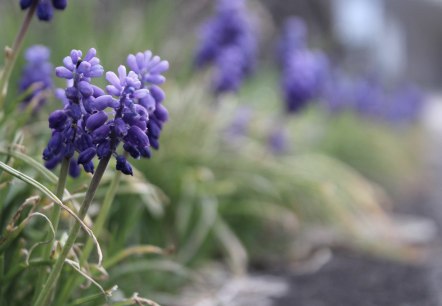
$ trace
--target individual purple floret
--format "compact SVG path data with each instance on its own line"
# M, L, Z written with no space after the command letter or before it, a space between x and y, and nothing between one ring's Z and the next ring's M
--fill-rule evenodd
M24 10L30 8L33 4L37 4L36 13L38 18L43 21L49 21L52 19L53 15L53 10L55 9L60 10L64 10L67 6L67 0L20 0L20 5L22 10Z
M238 90L243 80L250 75L254 68L256 60L256 38L243 0L218 0L216 14L202 26L199 45L195 57L195 64L197 68L201 68L211 64L215 65L215 73L213 83L213 90L215 94L219 94Z
M166 72L169 68L169 63L157 56L153 56L152 51L147 51L143 53L130 54L127 59L128 66L137 74L142 83L142 88L148 89L148 94L143 98L139 100L139 104L145 107L149 116L149 120L147 124L147 134L151 146L155 149L159 149L159 137L164 124L168 119L169 115L167 110L162 103L165 98L165 93L159 86L166 80L162 73Z
M78 164L82 164L85 171L93 173L94 169L94 165L92 160L95 155L96 148L93 139L88 121L91 118L96 118L98 113L104 108L115 105L111 96L104 96L104 92L99 88L90 83L91 78L100 77L104 72L99 60L96 56L96 50L92 48L87 52L86 56L82 59L82 52L78 50L72 50L70 55L63 60L64 66L56 67L56 75L61 78L67 79L71 85L64 90L64 97L62 97L64 108L53 112L49 117L49 126L52 130L52 136L48 144L43 153L43 157L46 167L50 169L54 168L65 158L71 159L77 151L78 155ZM73 176L78 175L78 169L71 164L70 173ZM60 95L60 91L57 91L55 96Z
M49 61L50 51L47 47L40 45L34 45L26 50L25 55L26 65L22 72L22 74L19 85L19 91L22 93L30 89L29 87L33 85L37 87L25 97L22 103L22 107L26 106L36 97L38 98L37 103L34 107L34 111L37 111L46 101L46 97L40 94L53 86L52 76L53 66Z

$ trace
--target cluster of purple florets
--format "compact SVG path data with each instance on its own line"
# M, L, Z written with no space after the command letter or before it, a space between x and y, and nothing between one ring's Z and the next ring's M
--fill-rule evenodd
M199 48L196 53L195 62L197 69L210 64L214 64L214 71L212 88L215 94L219 94L227 92L237 91L246 77L251 74L255 65L256 57L256 39L251 22L248 17L244 0L218 0L216 14L202 26Z
M322 53L310 50L307 45L307 28L304 22L298 18L294 17L287 20L284 26L283 33L278 46L278 61L282 72L282 89L284 97L286 109L287 113L296 113L302 109L312 100L318 97L322 90L324 83L327 70L327 62L326 58Z
M404 124L411 123L417 120L423 108L425 98L422 92L417 86L410 84L401 85L391 89L386 89L378 79L374 77L350 77L341 73L335 72L328 82L326 93L323 100L328 110L333 113L350 111L363 117L386 121L395 124Z
M54 9L60 10L64 10L67 6L67 0L20 0L20 5L23 10L30 8L31 6L35 4L37 5L36 12L38 18L43 21L50 21L52 18Z
M24 93L30 90L29 94L24 97L22 104L23 107L27 106L34 98L38 98L34 107L34 110L38 110L46 101L45 95L40 94L44 91L53 87L52 75L53 71L53 67L49 60L50 56L50 51L47 47L40 45L34 45L26 50L25 54L26 64L22 72L22 76L19 83L19 92ZM33 90L31 87L32 85L36 86Z
M166 109L161 103L166 95L158 86L166 80L161 74L169 68L167 61L163 61L149 51L128 57L128 64L134 71L127 72L126 67L122 65L118 68L118 74L111 72L106 72L106 78L109 84L106 88L107 94L100 88L91 84L91 79L102 76L104 71L94 49L90 49L83 59L81 51L73 50L70 55L63 60L64 66L56 67L56 75L61 78L67 79L70 85L64 92L64 109L53 112L49 118L49 125L53 132L47 147L42 154L48 168L53 168L65 158L71 159L71 169L70 174L74 176L79 174L78 165L82 165L85 171L93 174L94 168L93 160L96 156L100 159L114 156L116 160L116 169L126 174L133 175L132 167L123 154L118 154L118 145L123 142L123 150L136 159L143 157L149 158L151 154L150 147L158 148L158 140L163 123L168 119L168 114ZM76 151L79 158L73 157Z

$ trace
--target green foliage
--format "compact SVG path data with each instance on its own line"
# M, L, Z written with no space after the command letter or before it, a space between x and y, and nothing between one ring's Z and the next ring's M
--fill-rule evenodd
M248 263L290 260L307 244L316 242L299 239L312 228L325 228L342 245L390 255L404 250L383 206L403 187L415 182L411 179L418 168L419 128L398 131L391 127L359 118L349 113L333 116L314 106L293 118L278 118L280 103L276 88L275 72L267 66L237 97L223 97L216 106L206 90L205 76L191 76L189 69L190 35L174 41L162 41L184 2L171 0L138 1L139 7L111 1L71 1L69 9L56 17L52 24L35 23L25 44L42 43L51 46L53 62L57 64L71 48L84 49L96 47L104 63L116 63L108 71L124 61L128 53L149 48L160 49L171 55L172 71L165 88L170 118L161 137L161 149L148 161L135 162L135 176L121 178L104 227L97 237L104 255L103 267L96 266L97 254L82 260L82 253L89 236L83 234L76 243L61 274L60 284L72 283L72 292L60 286L55 292L54 300L60 305L103 305L106 301L115 305L132 305L149 302L131 293L135 292L154 298L162 292L174 292L184 283L201 281L193 269L205 261L223 260L236 272L246 271ZM40 289L36 279L53 265L72 226L92 177L84 174L77 180L69 179L62 199L54 195L59 178L41 164L41 153L49 137L46 118L48 113L60 105L52 98L39 115L20 110L14 87L19 69L15 69L5 106L0 118L0 305L29 305ZM0 3L0 46L10 44L20 15L15 2ZM115 171L107 170L84 223L94 231L95 222L115 178ZM282 155L274 155L267 146L267 137L278 120L286 121L290 151ZM246 104L254 108L247 134L235 137L227 133L238 106ZM61 217L60 226L52 240L52 226L47 217L52 205L67 205ZM54 251L48 260L43 257L44 243L54 245ZM136 37L126 34L137 28Z

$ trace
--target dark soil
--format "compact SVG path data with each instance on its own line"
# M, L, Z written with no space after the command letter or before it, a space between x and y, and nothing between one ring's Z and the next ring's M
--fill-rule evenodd
M306 275L293 275L289 277L290 283L290 292L285 296L276 300L273 306L288 306L292 305L299 306L438 306L437 298L430 283L429 272L429 266L416 266L397 263L384 260L369 258L351 254L339 253L317 273Z

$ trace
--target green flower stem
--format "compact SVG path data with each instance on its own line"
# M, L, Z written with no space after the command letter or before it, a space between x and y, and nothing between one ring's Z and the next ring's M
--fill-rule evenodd
M47 280L34 305L35 306L45 306L50 305L47 302L52 290L56 284L66 259L78 235L80 228L80 222L75 222L69 234L68 238L51 271ZM98 166L87 191L79 212L78 215L82 221L85 217L104 173L109 162L111 155L100 160Z
M96 237L99 237L101 234L110 212L111 207L118 189L121 177L122 171L117 171L109 187L104 199L99 213L95 222L94 223L93 230ZM80 258L80 263L83 264L86 262L94 246L94 241L89 237L83 250L82 254Z
M4 104L4 100L6 96L8 83L16 61L18 55L20 51L25 37L30 25L32 19L39 1L33 1L32 5L28 10L24 20L18 33L13 44L11 52L7 53L5 57L5 64L2 75L0 77L0 109L2 109Z
M102 232L110 211L111 205L112 204L116 194L121 177L121 171L117 171L108 189L102 204L98 217L94 223L93 230L96 237L100 236ZM67 300L69 297L73 288L78 280L79 276L75 274L75 276L70 277L64 285L56 301L56 305L65 305ZM89 238L86 243L81 255L80 260L80 264L83 265L85 264L94 246L94 242L93 239Z
M60 174L57 186L56 194L57 198L62 200L66 183L69 167L70 162L70 158L64 158L61 164ZM55 233L57 232L58 227L60 218L61 208L60 206L54 203L50 217L50 220L53 226ZM47 244L43 251L42 256L43 260L49 260L52 250L53 245L52 241ZM36 288L42 288L46 275L47 277L46 269L41 269L37 282ZM50 239L50 233L48 233L45 239L48 240ZM34 294L36 298L39 293L38 289Z

